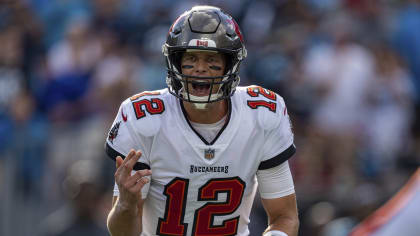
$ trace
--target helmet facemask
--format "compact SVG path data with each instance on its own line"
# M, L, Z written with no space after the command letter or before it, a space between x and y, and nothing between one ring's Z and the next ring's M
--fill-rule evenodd
M219 8L211 7L201 7L199 8L194 8L180 16L171 27L167 41L162 48L163 54L165 55L168 73L166 80L170 93L182 100L193 103L198 108L206 108L207 104L226 99L233 95L240 81L239 74L239 66L243 58L246 58L246 50L242 42L242 36L237 25L230 16L222 12ZM182 74L181 63L182 54L190 51L209 51L219 53L225 56L225 70L222 76L203 77L193 76ZM196 96L191 93L190 87L205 86L209 93L204 96ZM212 89L218 86L217 90Z

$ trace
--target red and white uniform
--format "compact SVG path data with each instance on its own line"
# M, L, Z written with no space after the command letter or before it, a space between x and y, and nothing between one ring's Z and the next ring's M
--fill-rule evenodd
M261 172L285 163L295 152L291 127L285 104L282 98L273 92L257 86L237 88L229 103L230 109L223 126L213 141L209 142L193 129L187 118L181 102L165 89L151 92L144 92L126 100L121 105L106 143L106 150L109 156L114 158L118 155L126 156L130 149L140 150L143 154L134 169L150 168L152 172L150 184L142 190L145 201L143 208L143 235L248 235L249 217L258 182L263 182L265 175ZM262 198L278 198L294 193L293 184L284 190L282 185L270 186L260 191ZM118 195L117 188L114 194Z

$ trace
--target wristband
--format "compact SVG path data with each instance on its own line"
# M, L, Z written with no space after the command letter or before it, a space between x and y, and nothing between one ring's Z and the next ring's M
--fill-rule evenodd
M277 230L273 230L269 231L263 234L263 236L288 236L287 234L281 231Z

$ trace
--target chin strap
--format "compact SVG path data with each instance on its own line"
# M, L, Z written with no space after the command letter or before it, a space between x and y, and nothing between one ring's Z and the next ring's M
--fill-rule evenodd
M208 103L192 103L195 109L198 109L202 110L207 109L208 105Z
M190 102L194 103L195 102L206 102L203 104L206 104L209 99L209 96L197 96L190 94L189 95ZM215 94L211 94L210 97L210 101L213 101L219 99L221 96L220 92ZM183 96L187 98L188 98L188 94L184 91L182 91Z

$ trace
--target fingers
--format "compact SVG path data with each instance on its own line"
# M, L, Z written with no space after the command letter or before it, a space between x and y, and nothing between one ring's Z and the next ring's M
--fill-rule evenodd
M136 171L133 175L128 178L122 183L121 182L121 186L119 185L120 196L122 199L122 201L131 204L133 204L141 199L141 190L149 181L149 179L145 177L151 175L151 170L139 170L141 171Z
M140 180L136 182L136 184L130 189L134 192L140 192L140 191L143 187L145 185L149 182L149 179L147 178L141 178Z
M127 172L130 173L134 166L137 161L138 161L142 154L140 151L136 151L132 149L129 153L124 161L126 162L124 163L123 161L123 167L125 167Z
M149 170L139 170L141 171L136 171L132 176L128 177L124 184L124 187L128 189L132 188L135 185L139 182L144 182L144 184L143 185L147 183L148 179L143 177L151 175L151 171Z
M121 156L117 156L116 161L116 167L117 169L122 165L123 161L122 157Z
M116 162L117 168L116 175L120 175L125 177L129 176L134 166L140 157L141 156L141 152L139 151L135 152L132 148L126 157L121 164L121 157L117 157Z
M134 166L142 155L141 151L135 151L132 148L124 160L119 155L116 159L116 165L117 169L115 173L115 180L117 185L119 189L120 195L119 201L129 206L135 206L140 201L141 197L141 190L145 184L149 183L149 179L144 177L151 175L151 170L145 170L133 171ZM132 171L135 174L131 175Z
M145 185L148 183L149 183L149 179L144 177L152 175L151 174L151 170L140 170L142 171L137 171L136 174L139 173L139 174L137 175L142 176L134 185L135 186L131 187L131 191L135 192L139 192L143 187Z

